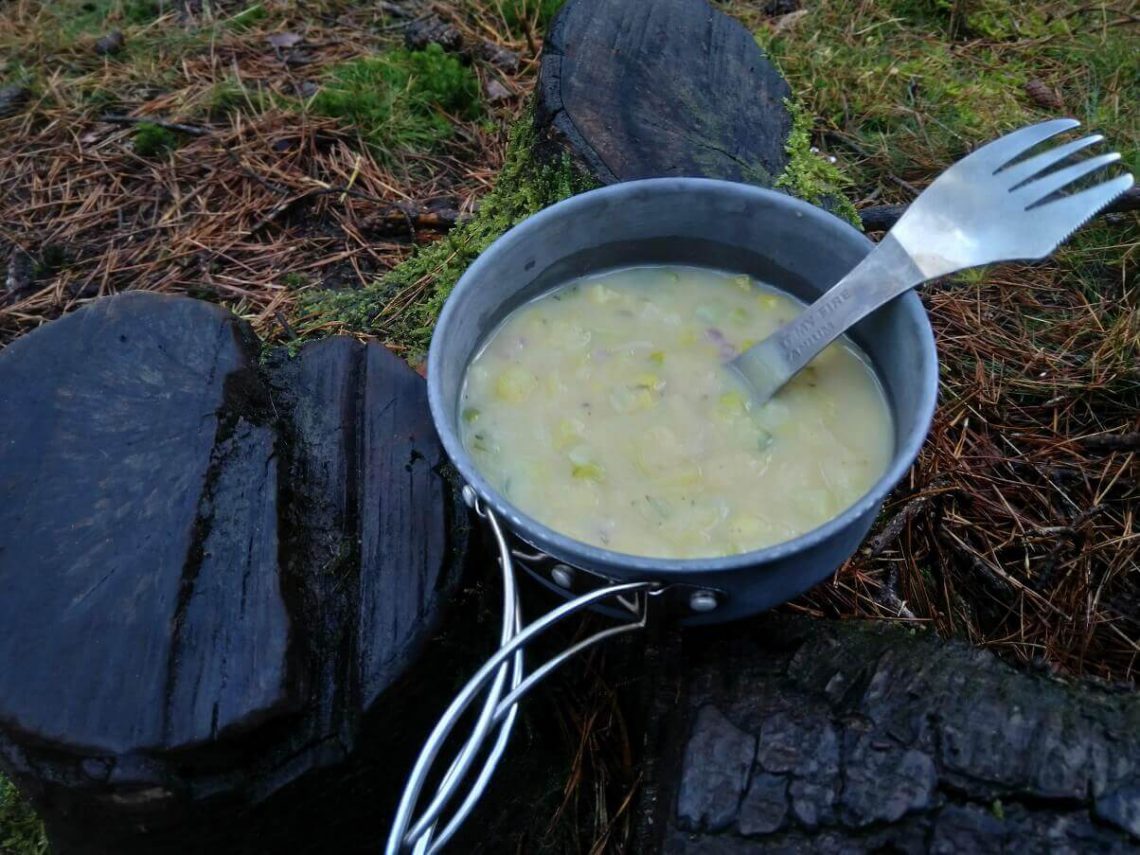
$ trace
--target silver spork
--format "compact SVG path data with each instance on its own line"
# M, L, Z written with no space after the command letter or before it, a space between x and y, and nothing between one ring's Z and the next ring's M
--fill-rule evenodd
M1075 181L1120 159L1116 152L1081 160L1051 171L1047 170L1104 138L1099 133L1065 143L1018 162L1013 161L1041 142L1080 125L1074 119L1057 119L1025 127L985 145L953 165L923 191L884 238L855 268L789 323L730 362L750 386L755 404L763 404L828 344L874 310L921 283L968 268L1000 261L1044 258L1084 222L1133 185L1133 176L1128 173L1068 196L1051 197Z

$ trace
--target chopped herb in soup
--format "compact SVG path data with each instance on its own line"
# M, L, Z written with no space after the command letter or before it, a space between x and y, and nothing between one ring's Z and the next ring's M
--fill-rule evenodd
M724 363L795 316L802 307L790 297L743 276L687 267L642 267L577 280L519 308L507 318L469 367L461 399L461 437L485 477L519 509L558 531L584 542L633 555L680 558L718 556L753 550L793 538L834 517L860 498L886 470L893 442L893 430L884 395L866 361L845 339L830 346L773 400L757 408Z

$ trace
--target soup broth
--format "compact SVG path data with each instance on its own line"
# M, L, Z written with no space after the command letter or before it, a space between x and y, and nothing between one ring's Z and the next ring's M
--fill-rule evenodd
M519 308L506 319L469 366L461 396L461 438L485 478L515 506L555 530L584 542L633 555L674 558L710 557L750 551L791 539L833 518L860 498L886 470L893 445L893 429L885 397L866 359L845 339L832 344L772 400L756 408L725 362L794 317L803 307L789 296L744 276L688 267L638 267L575 280Z

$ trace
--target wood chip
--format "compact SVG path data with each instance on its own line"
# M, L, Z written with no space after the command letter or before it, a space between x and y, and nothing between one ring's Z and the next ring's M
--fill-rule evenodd
M808 14L808 10L801 9L781 16L773 21L773 31L776 33L781 33L789 28L802 18Z
M514 94L508 89L497 79L491 78L485 83L485 94L486 98L489 103L494 103L511 98Z
M287 49L299 44L304 40L303 36L292 32L284 32L269 35L266 40L273 47L279 49Z

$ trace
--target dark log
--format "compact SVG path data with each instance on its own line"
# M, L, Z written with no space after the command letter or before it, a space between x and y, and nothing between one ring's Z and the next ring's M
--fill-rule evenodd
M885 205L881 206L874 206L862 209L858 212L864 232L883 232L891 229L906 210L908 205Z
M410 666L439 623L443 601L455 592L467 540L467 516L444 477L445 460L427 410L425 384L404 362L378 346L340 337L305 347L295 359L276 352L260 367L257 342L245 324L224 310L198 301L139 293L102 300L21 338L0 353L0 627L0 765L33 800L60 852L319 851L328 844L328 827L341 828L342 851L376 846L427 724L416 705L440 706L451 688L436 663L409 683Z
M1135 851L1140 844L1140 699L1135 694L1060 681L1048 675L1020 673L984 651L884 624L822 621L777 614L717 631L674 635L672 646L658 653L660 679L649 733L638 852L862 852Z
M784 145L792 124L784 102L791 90L744 27L703 0L661 0L636 4L623 0L570 0L554 19L544 44L537 96L536 125L547 148L567 152L602 184L658 176L707 176L770 186L788 165Z

